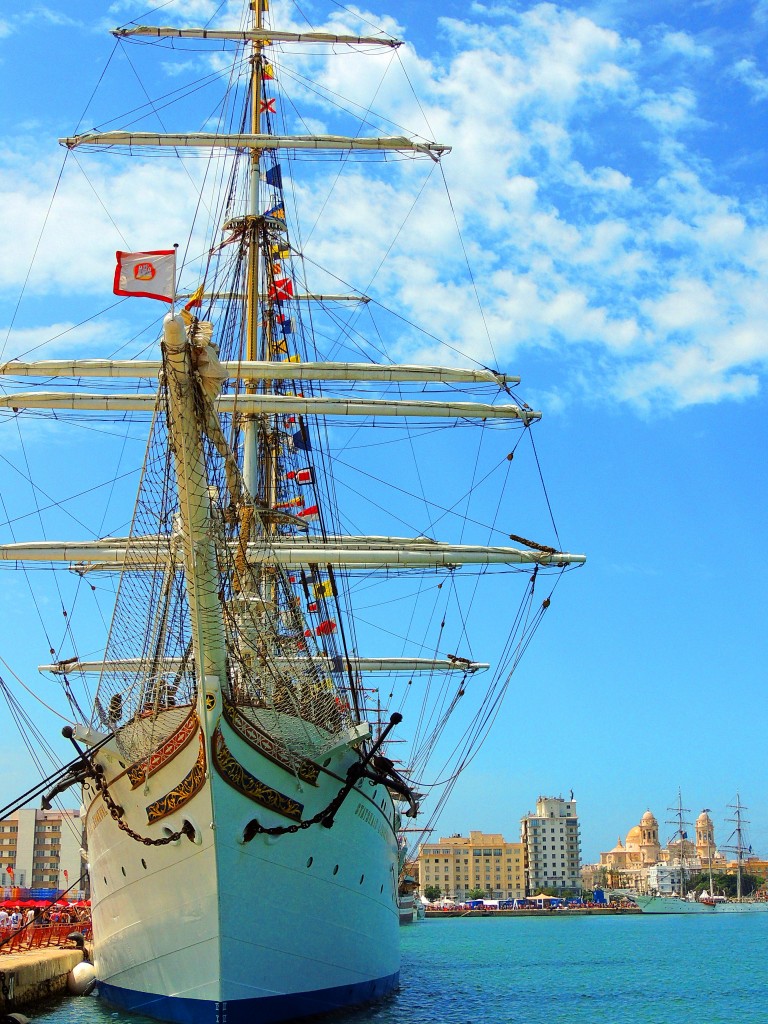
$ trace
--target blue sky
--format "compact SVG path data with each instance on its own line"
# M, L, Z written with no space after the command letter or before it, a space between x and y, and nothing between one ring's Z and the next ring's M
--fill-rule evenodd
M397 58L307 62L327 88L387 114L395 124L455 147L426 181L421 212L408 214L414 193L377 175L372 187L354 172L330 199L335 230L311 237L306 251L362 287L372 280L383 248L394 243L394 259L374 281L381 297L467 356L522 375L525 400L545 414L534 435L563 545L588 554L589 565L565 580L508 693L493 734L458 784L437 828L440 834L480 829L514 835L537 796L575 793L582 821L585 861L614 846L649 806L663 825L680 789L692 816L709 806L721 842L737 791L748 808L750 842L768 857L767 761L760 723L766 710L766 582L761 556L768 542L765 373L768 343L766 142L768 3L418 4L398 1L345 13L337 5L273 3L274 24L381 26L407 41ZM130 171L99 158L82 158L87 177L69 162L45 220L64 157L55 138L95 123L144 101L126 60L109 62L114 44L104 29L123 22L180 23L177 3L149 15L134 3L85 3L76 11L54 3L0 16L0 190L5 228L0 245L0 321L7 359L109 305L113 249L162 247L183 235L183 209L147 201L158 192L157 165L145 159ZM0 603L10 629L0 655L29 682L48 649L6 574ZM125 330L128 314L121 310L66 336L80 354L98 354L106 340ZM396 359L446 359L443 347L405 329L387 342ZM33 777L5 742L0 761L8 799ZM510 531L536 535L527 494L509 510ZM200 0L186 5L190 24L216 16L217 5ZM184 63L166 52L160 64L169 89ZM469 288L454 216L469 258L482 315ZM69 466L50 464L50 479L66 490ZM5 429L0 450L19 465L14 437ZM320 103L313 113L319 127L333 123ZM108 63L110 74L92 104L91 93ZM418 172L402 168L400 186ZM392 223L408 227L392 241Z

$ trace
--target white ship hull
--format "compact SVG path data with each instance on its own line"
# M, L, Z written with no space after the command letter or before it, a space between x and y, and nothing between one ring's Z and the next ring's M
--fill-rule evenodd
M706 901L690 900L672 896L646 896L633 893L630 898L635 902L641 911L648 914L670 914L701 913L710 914L763 912L768 911L768 902L741 902L729 901L712 903Z
M715 903L712 908L717 914L726 913L753 913L768 912L768 902L764 901L751 901L745 902L728 901Z
M144 845L120 830L99 795L90 802L87 828L92 886L95 967L101 996L112 1004L162 1020L206 1024L258 1024L295 1018L377 998L397 988L399 967L396 839L393 804L386 788L365 780L345 798L330 829L320 824L278 836L259 835L243 843L243 829L254 817L264 826L291 825L289 820L247 798L226 782L209 763L203 787L181 807L154 825L147 824L147 805L173 791L194 767L200 747L198 737L148 780L132 790L114 751L97 755L109 778L123 772L110 786L110 795L123 809L123 821L138 834L155 838L180 830L185 819L195 827L194 841L185 836L165 846ZM229 732L225 740L238 763L261 781L302 803L304 820L326 807L340 790L347 768L357 756L346 746L319 775L316 786L301 782Z
M700 913L712 913L715 909L711 906L697 901L684 899L677 896L654 896L631 893L627 895L644 914L677 914Z

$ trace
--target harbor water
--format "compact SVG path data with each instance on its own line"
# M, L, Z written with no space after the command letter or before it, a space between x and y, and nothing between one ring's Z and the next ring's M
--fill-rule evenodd
M599 1024L768 1024L768 914L594 917L554 915L550 918L494 918L431 920L401 929L403 958L401 991L383 1003L323 1018L337 1024ZM94 998L69 998L29 1012L34 1021L49 1024L140 1024L145 1018L114 1012Z

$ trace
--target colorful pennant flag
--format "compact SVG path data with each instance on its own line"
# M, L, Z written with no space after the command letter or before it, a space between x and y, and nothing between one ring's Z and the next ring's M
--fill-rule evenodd
M305 429L302 427L300 430L293 433L292 438L293 447L298 450L307 451L311 451L312 449L311 443Z
M118 295L145 297L173 303L175 295L176 265L176 249L132 253L116 251L117 264L115 269L113 292Z
M293 281L289 278L276 278L269 287L268 292L268 299L275 301L284 301L293 297Z
M291 499L273 505L274 510L286 509L296 507L300 507L304 505L304 496L298 496Z
M298 354L292 355L281 361L288 361L297 363L301 363L301 357Z
M268 63L265 63L262 68L262 80L274 80L274 69L272 65Z
M295 325L295 319L284 314L279 314L277 317L277 321L282 331L283 335L288 335L293 333Z
M315 614L318 610L318 604L315 602L310 602L307 606L307 611Z
M10 865L6 865L5 869L7 874L8 874L11 879L14 879L14 871L13 866L9 864Z
M261 100L259 104L259 113L276 113L276 99L264 97Z
M332 634L338 628L334 620L324 620L315 628L315 634L319 636L328 635Z
M279 203L265 212L264 217L271 219L285 221L285 209L283 203Z
M300 485L305 485L314 483L313 467L307 467L293 471L286 472L286 479L293 480Z
M297 513L298 517L302 518L306 521L314 521L319 519L319 510L318 506L314 505L308 507Z
M202 300L204 292L204 288L202 283L190 296L183 308L188 311L194 308L200 308L202 305Z
M286 259L290 257L291 250L288 244L281 242L271 244L270 251L273 258L282 259Z
M265 171L264 179L268 185L281 190L283 187L281 169L280 164L276 164Z
M326 579L312 585L313 594L317 598L334 597L334 590L332 581L330 579Z

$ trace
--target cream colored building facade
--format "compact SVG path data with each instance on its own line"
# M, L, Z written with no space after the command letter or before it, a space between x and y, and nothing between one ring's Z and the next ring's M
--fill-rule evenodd
M419 891L423 895L427 886L438 886L443 897L464 901L473 890L482 890L486 899L515 899L525 897L525 884L523 844L506 842L501 834L487 834L480 831L470 831L469 837L454 835L435 842L421 845L418 858Z
M83 843L83 824L79 810L40 810L32 808L22 808L11 818L0 821L0 886L11 887L65 890L76 884L85 870L80 854ZM72 892L82 892L87 888L84 881Z
M521 837L525 852L525 864L527 895L534 895L543 890L565 894L581 895L580 833L575 800L540 796L536 802L536 812L530 812L521 819Z
M655 872L649 870L660 865L665 867L670 878L682 868L686 875L694 874L711 866L714 871L726 871L726 858L717 850L713 824L708 812L702 811L696 820L694 837L679 836L664 847L660 843L658 821L650 810L646 810L639 823L629 830L623 843L620 836L614 849L600 854L599 864L589 866L584 875L584 887L605 886L613 888L631 888L643 893L659 887L654 881Z

